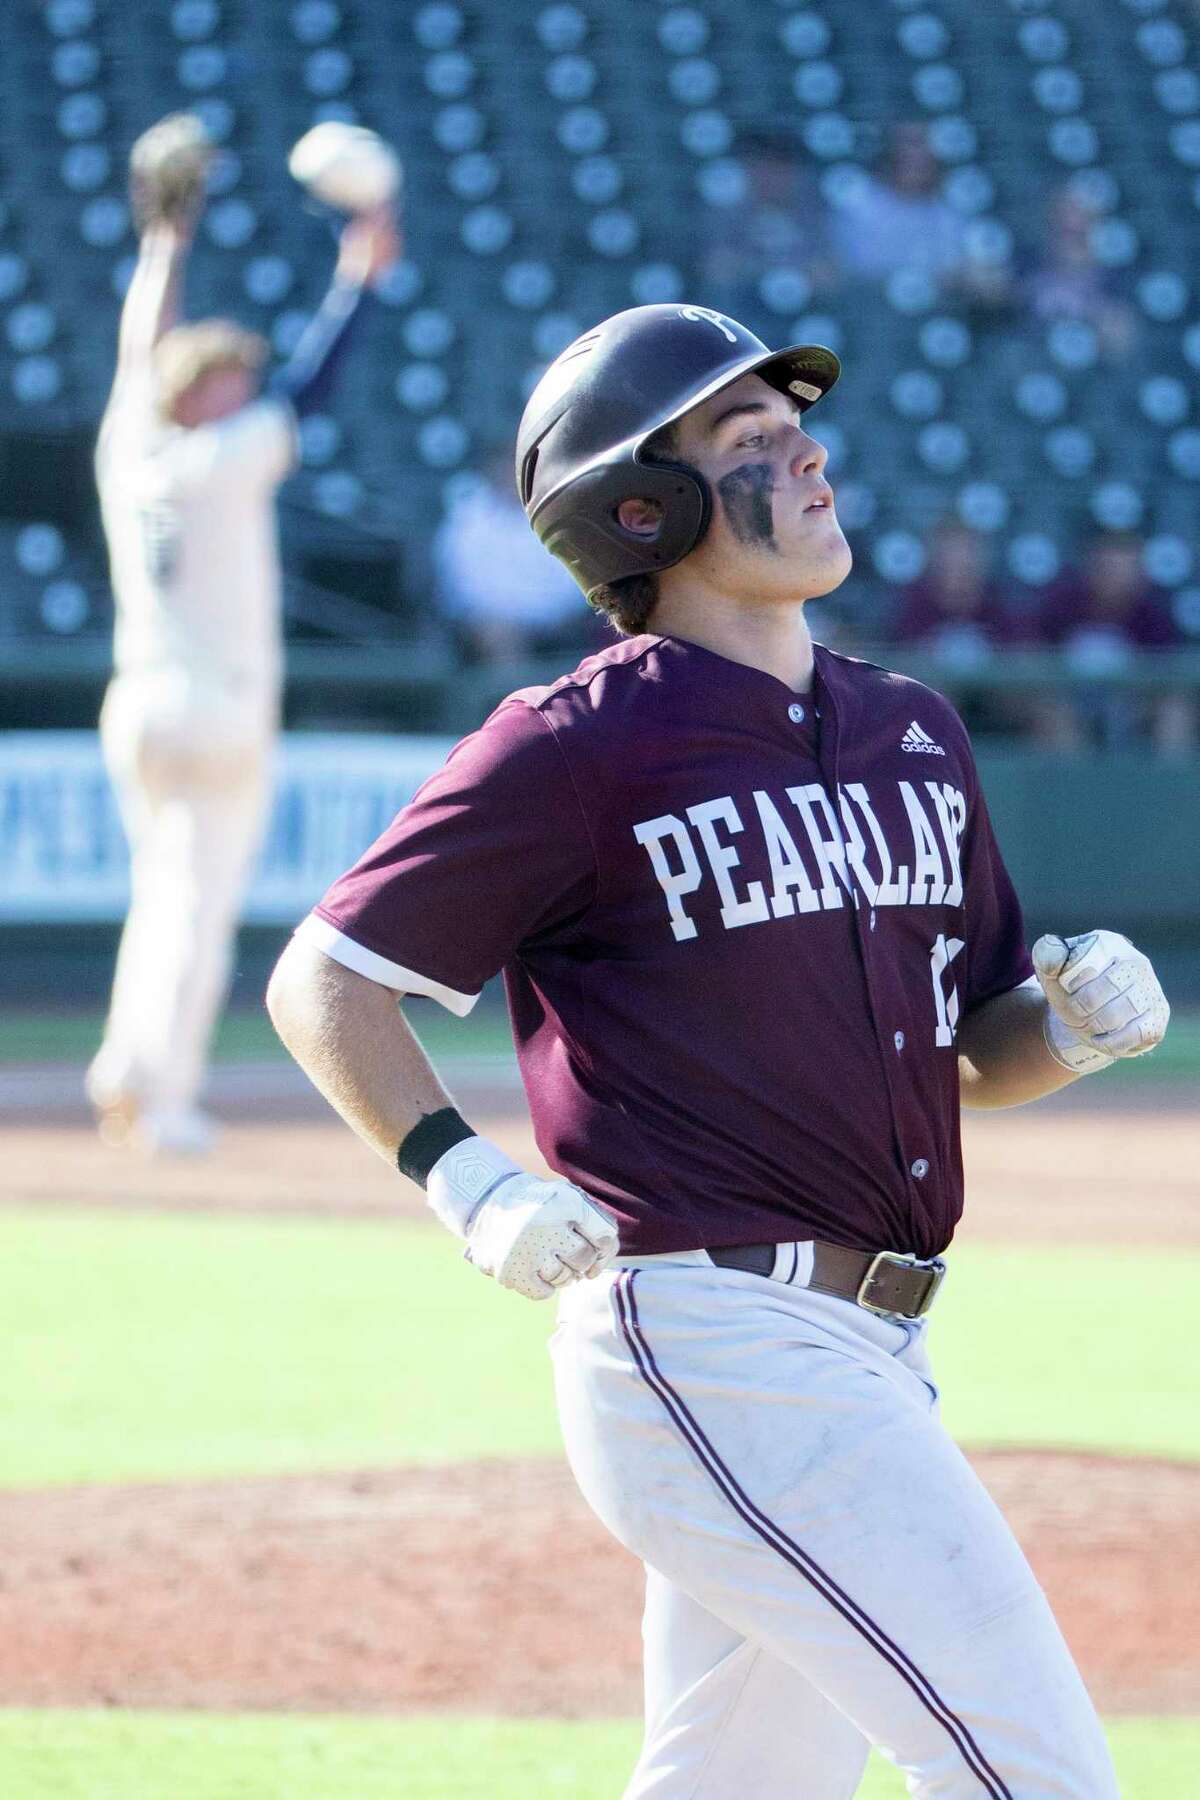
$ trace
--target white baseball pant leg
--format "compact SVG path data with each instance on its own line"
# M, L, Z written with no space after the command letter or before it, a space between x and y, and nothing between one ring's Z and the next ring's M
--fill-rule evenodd
M804 1800L852 1800L858 1789L869 1754L868 1742L846 1716L789 1664L734 1630L653 1569L647 1568L644 1624L645 1739L635 1774L625 1792L629 1800L673 1800L684 1793L696 1800L732 1800L736 1797L804 1796Z
M118 951L105 1038L91 1069L96 1089L130 1091L146 1111L185 1111L195 1103L205 1076L211 1034L229 985L234 937L253 857L259 845L270 787L270 737L267 731L224 743L200 743L201 727L190 720L167 726L122 704L102 714L102 740L130 849L130 903Z
M698 1615L682 1607L650 1623L650 1730L626 1800L821 1800L853 1789L824 1785L822 1737L830 1713L817 1707L803 1723L814 1735L811 1755L796 1744L797 1686L764 1671L752 1786L734 1771L749 1715L735 1704L721 1728L709 1702L738 1638L787 1668L907 1775L910 1794L928 1800L1116 1800L1118 1789L1101 1726L1041 1590L1003 1518L940 1423L920 1326L881 1318L847 1302L774 1280L714 1267L700 1252L609 1273L565 1292L553 1345L559 1408L569 1460L585 1498L619 1541L733 1635L726 1649L697 1650L685 1640ZM829 1732L839 1781L853 1774L851 1743Z

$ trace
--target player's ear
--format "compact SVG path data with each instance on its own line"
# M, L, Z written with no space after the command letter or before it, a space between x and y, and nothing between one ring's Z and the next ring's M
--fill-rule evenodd
M664 515L662 506L657 500L636 498L623 500L616 509L617 520L621 527L632 535L651 541L658 536L662 527Z

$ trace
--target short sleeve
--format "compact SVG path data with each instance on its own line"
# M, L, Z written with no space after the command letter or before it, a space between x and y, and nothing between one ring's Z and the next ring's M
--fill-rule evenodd
M182 489L222 482L233 482L274 489L290 472L296 460L297 442L295 418L290 405L279 399L261 399L242 408L225 420L174 433L161 452L165 469L172 484Z
M967 962L965 1005L968 1011L993 997L1021 985L1033 975L1033 967L1026 943L1024 923L1019 900L1002 858L977 778L973 783L963 850L964 907Z
M562 751L544 717L522 700L508 700L475 733L463 740L353 868L335 882L298 932L336 960L396 991L429 995L460 1015L470 1010L483 985L520 952L563 937L591 904L597 880L590 833Z

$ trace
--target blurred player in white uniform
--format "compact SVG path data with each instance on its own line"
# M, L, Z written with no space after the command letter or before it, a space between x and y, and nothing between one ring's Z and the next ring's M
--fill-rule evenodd
M87 1090L106 1139L134 1138L150 1152L201 1153L212 1146L213 1123L197 1106L214 1024L227 991L236 921L265 818L281 690L281 580L274 503L277 488L296 464L296 418L324 403L366 292L397 258L399 241L392 208L353 218L342 229L333 285L287 366L260 396L265 341L223 320L178 324L182 281L200 197L147 221L121 317L117 370L98 440L96 470L116 608L114 675L100 715L101 741L130 846L131 890L103 1042L87 1073Z

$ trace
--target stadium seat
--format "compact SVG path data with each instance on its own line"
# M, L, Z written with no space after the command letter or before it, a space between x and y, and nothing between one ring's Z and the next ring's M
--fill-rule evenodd
M1138 521L1169 570L1183 567L1170 543L1193 542L1200 432L1191 397L1200 363L1195 271L1200 243L1200 80L1188 18L1166 0L1122 0L1113 5L848 0L843 8L705 0L640 12L617 0L508 0L506 6L318 0L250 8L192 0L140 11L137 65L109 48L133 0L50 0L9 23L8 127L30 146L28 166L0 178L0 419L95 424L107 392L118 309L135 249L123 174L132 137L167 109L193 107L222 148L188 286L192 311L225 310L268 332L277 357L287 356L319 298L332 257L331 234L290 182L285 159L294 139L318 118L360 119L396 143L406 161L408 262L385 285L372 327L372 366L351 368L329 421L309 425L293 513L327 521L379 517L407 540L409 570L420 570L445 485L510 437L522 400L543 364L608 309L707 295L709 254L750 203L745 144L774 130L793 145L820 195L813 212L853 205L885 143L879 120L921 119L973 270L1024 272L1041 254L1041 222L1054 194L1069 194L1092 213L1091 251L1130 337L1125 355L1093 316L1030 317L1018 292L993 313L913 267L870 280L765 255L745 280L748 320L773 340L824 340L847 358L847 378L819 415L868 584L908 579L926 523L952 511L982 531L1011 532L1019 581L1067 554L1080 522ZM1119 429L1128 467L1114 468L1110 448Z

